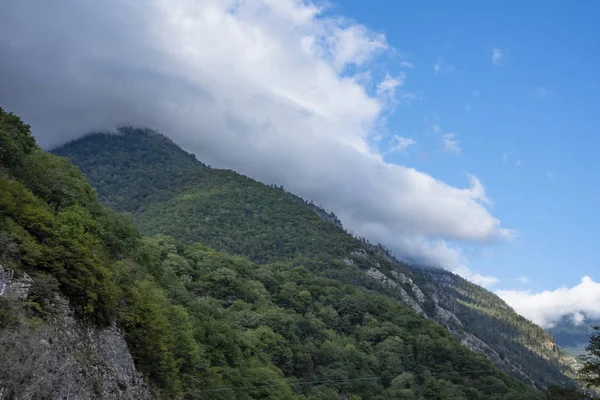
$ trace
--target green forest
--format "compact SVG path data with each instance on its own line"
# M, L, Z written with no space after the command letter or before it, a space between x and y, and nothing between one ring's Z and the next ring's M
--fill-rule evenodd
M81 321L102 326L114 323L121 329L138 369L143 372L157 397L172 399L493 399L540 399L550 396L499 370L482 355L469 351L439 325L420 316L364 275L359 264L343 262L349 252L365 249L375 255L377 248L354 238L335 225L323 221L310 208L279 189L267 187L233 172L210 169L189 155L169 157L170 145L132 159L118 140L131 140L130 146L141 146L136 134L154 142L167 139L144 132L112 137L98 135L94 140L107 140L111 157L94 166L105 153L79 151L80 159L91 165L82 168L99 192L92 189L84 174L66 158L44 152L36 144L29 127L16 116L0 108L0 263L18 274L28 273L36 282L25 305L0 303L0 330L23 322L14 315L22 313L30 330L53 312L50 300L56 292L67 298ZM114 170L129 162L137 172L126 177Z
M130 215L135 226L145 235L166 234L185 244L201 243L218 251L246 257L257 263L284 262L291 263L340 282L375 291L399 302L403 301L397 290L389 290L363 273L369 268L376 268L389 276L392 271L400 271L418 284L430 298L437 297L444 308L456 314L469 332L490 344L500 356L522 365L537 385L544 387L554 383L569 384L570 380L562 372L571 373L564 359L569 357L565 351L554 351L547 345L553 340L548 333L516 313L494 294L444 270L416 268L393 258L385 248L356 238L345 232L335 214L325 211L276 185L265 185L233 171L211 168L180 148L166 137L149 130L123 128L118 135L97 133L83 137L54 150L55 154L68 158L82 170L98 193L99 202ZM435 315L435 305L429 300L425 311ZM346 265L344 259L353 259L353 266ZM367 257L352 257L363 251Z

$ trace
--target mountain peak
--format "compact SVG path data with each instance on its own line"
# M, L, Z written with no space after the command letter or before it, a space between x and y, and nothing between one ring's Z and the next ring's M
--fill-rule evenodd
M193 155L186 152L167 137L153 130L128 127L122 127L115 133L92 133L70 142L53 150L54 154L68 158L81 169L90 181L94 182L100 201L107 205L120 211L134 211L140 207L146 198L157 191L183 186L194 178L195 174L207 167Z

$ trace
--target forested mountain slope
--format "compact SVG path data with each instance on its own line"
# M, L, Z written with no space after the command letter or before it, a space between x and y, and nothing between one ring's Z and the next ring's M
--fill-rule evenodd
M0 262L8 272L0 298L0 397L29 399L48 398L90 399L145 398L186 399L456 399L542 399L540 392L499 370L482 355L469 351L442 327L418 314L401 301L399 286L383 285L363 272L378 267L378 249L348 237L341 245L328 238L331 249L321 249L317 237L301 243L315 253L292 259L287 254L294 245L284 240L264 256L269 262L256 263L243 256L223 254L198 243L185 244L167 236L143 237L121 216L100 204L83 174L66 159L39 150L27 127L17 117L0 109ZM297 214L309 216L307 230L344 233L303 210ZM149 182L139 182L152 201L170 201ZM298 201L278 190L277 202L298 206ZM346 244L365 248L352 251L345 259L338 259ZM172 160L163 169L188 167ZM225 248L230 241L213 239L213 243ZM108 162L106 170L114 174L115 163ZM141 201L121 191L124 200ZM249 217L242 203L235 208ZM256 183L225 172L237 180ZM140 382L139 370L150 387ZM330 260L319 258L331 250ZM265 237L279 234L277 227ZM182 173L181 182L188 185L187 177ZM186 195L184 187L174 196ZM137 371L129 364L132 356ZM122 157L123 165L133 162ZM281 211L272 211L271 219Z
M55 150L56 154L67 157L81 168L97 191L100 201L118 210L131 213L135 225L146 235L167 234L187 244L198 242L227 253L245 256L257 263L282 263L291 267L301 266L322 277L383 295L392 301L407 304L415 311L441 325L470 349L484 354L498 366L511 374L539 387L569 381L562 372L569 374L574 360L563 351L554 351L551 336L539 327L519 316L495 295L444 270L417 268L396 260L383 248L355 238L344 231L335 216L279 188L262 184L232 171L209 168L162 136L147 130L123 129L119 135L95 134L89 135Z
M356 248L356 241L339 227L324 222L301 201L276 188L269 187L233 171L209 168L162 136L149 131L124 129L120 135L91 135L55 150L55 154L67 157L82 170L98 193L99 201L118 211L130 212L135 216L134 223L146 234L152 235L158 233L168 234L186 243L200 242L213 248L247 256L257 262L284 260L300 256L324 261L333 257L342 258Z

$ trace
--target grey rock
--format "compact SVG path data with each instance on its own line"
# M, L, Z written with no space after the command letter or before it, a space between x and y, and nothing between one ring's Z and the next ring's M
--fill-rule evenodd
M5 269L1 264L0 266L0 296L14 297L23 300L27 300L30 289L34 282L32 278L25 273L19 278L14 279L14 271Z
M505 370L510 371L519 376L534 387L537 387L532 378L524 371L520 365L513 364L509 359L501 357L499 354L486 343L472 334L465 331L460 332L451 330L448 331L460 340L461 344L470 350L476 352L481 353L487 357L488 359L501 368Z
M14 280L13 281L10 287L10 293L17 298L23 300L27 300L29 293L30 288L34 283L33 279L25 273L22 277Z
M355 258L364 259L368 258L368 256L365 250L363 249L359 249L359 250L351 252L351 254L350 255Z
M402 286L401 286L395 281L389 278L379 270L375 268L369 268L365 273L369 276L377 280L385 286L391 287L395 289L399 292L401 297L404 302L416 312L428 319L428 316L418 303L406 292Z
M102 328L83 322L75 317L66 300L56 297L54 314L42 326L32 330L25 321L15 329L0 331L0 399L11 398L26 400L39 398L80 400L95 399L105 400L120 399L153 399L150 390L140 373L136 369L126 343L120 331L114 326Z
M492 348L486 343L465 329L463 324L456 315L440 306L437 294L433 293L431 297L435 305L435 314L431 316L434 321L443 327L451 334L458 339L463 346L474 352L480 353L484 355L497 366L518 376L525 381L536 387L535 383L531 377L524 371L522 366L512 363L509 359L502 357ZM421 306L427 298L423 291L408 277L400 271L391 271L392 279L376 268L370 268L364 273L378 281L383 285L398 290L403 301L405 303L415 311L426 318L430 318L424 311ZM400 285L410 286L412 296ZM352 256L356 256L353 252Z
M1 264L0 265L0 296L2 296L6 294L9 288L13 278L13 271L11 270L5 270Z
M459 318L456 315L449 311L436 304L435 308L436 316L436 320L445 324L455 324L462 327L463 325Z
M422 291L412 280L402 273L398 271L392 271L392 276L399 281L410 286L412 291L415 296L417 301L421 304L425 303L426 297Z

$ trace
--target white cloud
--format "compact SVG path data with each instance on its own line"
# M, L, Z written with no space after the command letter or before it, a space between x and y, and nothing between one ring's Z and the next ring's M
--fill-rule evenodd
M397 249L403 254L405 259L419 263L424 263L427 265L442 267L476 284L486 287L490 287L498 283L499 279L493 276L487 276L471 270L462 262L463 257L460 250L449 246L448 242L444 240L428 240L421 236L404 237L397 244ZM382 237L390 232L374 230L370 232L372 237Z
M437 60L433 65L433 69L435 74L438 74L440 71L442 67L443 63L443 59L441 57L437 59Z
M410 62L406 61L404 61L400 63L401 66L407 68L411 69L414 68L414 64Z
M478 273L472 271L464 265L460 265L453 270L453 272L474 283L484 287L488 288L498 283L499 279L493 276L485 276Z
M324 28L322 37L328 45L325 47L320 47L318 51L326 50L323 53L331 60L338 71L342 71L345 67L351 64L360 65L370 60L375 52L386 50L388 47L385 37L381 34L375 34L367 30L364 26L355 24L347 26L339 25L339 22L329 21L333 25L330 27L322 25L317 27ZM288 0L281 2L290 4L294 3L294 11L306 6L295 1ZM311 23L316 21L314 18L306 22Z
M461 153L461 149L459 145L460 143L456 138L455 140L456 134L452 133L448 133L443 135L443 142L445 150L457 154L457 155Z
M585 320L585 316L584 314L580 312L576 312L576 313L572 315L572 319L575 325L578 326L582 325L583 324Z
M107 130L123 124L147 126L161 131L209 165L233 169L267 183L279 184L336 212L349 230L417 259L453 250L445 245L455 240L483 243L512 236L487 207L489 202L479 181L471 178L467 187L454 187L414 169L385 162L383 155L368 144L385 129L385 115L395 96L404 100L396 91L406 77L381 61L389 47L385 37L345 18L322 14L320 8L301 0L207 0L196 2L177 0L150 0L142 2L65 0L60 2L34 0L8 2L0 15L0 105L23 116L44 148L52 147L92 130ZM448 135L449 149L459 153L458 142ZM452 268L441 257L438 264Z
M475 175L468 174L468 178L471 185L471 191L474 197L478 198L480 202L481 202L489 206L493 206L493 202L486 196L484 187L480 180Z
M584 276L578 285L571 288L562 287L553 291L545 291L538 293L533 293L529 291L507 290L499 290L494 292L504 300L520 314L543 327L551 327L564 316L570 316L576 324L581 324L586 319L595 319L600 318L600 283L594 282L590 276Z
M521 283L530 283L530 278L527 276L523 275L519 277L516 280Z
M503 57L503 55L502 51L498 48L494 48L492 52L492 64L495 65L500 65L502 61Z
M394 103L396 100L396 89L404 84L405 76L404 74L401 74L396 77L386 74L385 78L377 85L376 94L384 101L388 103Z
M408 147L417 143L414 139L410 138L403 137L396 135L395 135L391 141L390 144L390 151L403 151L407 149Z

